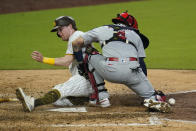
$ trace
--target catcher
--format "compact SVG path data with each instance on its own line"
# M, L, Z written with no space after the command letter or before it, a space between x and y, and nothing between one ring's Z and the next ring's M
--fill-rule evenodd
M96 78L99 76L94 77L92 73L90 73L86 74L84 73L86 68L84 68L82 62L80 64L75 60L75 56L78 54L74 54L72 46L72 42L85 33L82 32L77 30L76 24L74 19L72 17L68 16L61 16L57 18L56 18L54 22L55 23L54 28L50 31L53 32L57 32L57 36L61 38L64 41L68 41L68 45L66 53L65 57L53 58L44 57L40 52L36 51L32 51L32 58L38 62L42 62L43 63L52 65L69 67L69 71L71 72L72 76L69 80L64 83L56 85L53 89L44 95L43 97L36 99L33 97L25 95L25 94L21 88L17 89L16 92L17 97L21 102L23 106L24 111L30 112L34 110L35 107L48 104L52 104L52 103L57 106L72 106L73 104L70 100L69 98L74 97L90 97L90 103L93 104L97 105L101 107L108 107L110 106L109 95L107 91L104 86L105 83L104 83L103 79ZM82 50L81 55L85 55L86 48L82 48ZM91 51L94 48L90 47L89 47ZM90 74L89 75L91 79L89 80L88 74ZM92 85L94 85L94 88L92 88ZM94 83L90 83L90 81L92 82ZM96 102L93 101L96 100ZM79 69L80 71L77 70Z
M123 20L126 22L116 21L115 24L98 27L87 32L83 35L74 41L72 43L74 51L76 52L80 51L82 47L90 45L93 42L99 41L100 45L102 49L103 56L99 54L89 57L89 66L94 70L95 74L110 82L123 84L132 90L142 98L144 99L144 104L147 108L162 112L170 112L171 108L169 104L165 102L165 96L161 96L160 94L156 92L152 85L145 75L140 67L139 61L139 57L145 54L142 40L140 36L140 32L129 26L132 24L129 20L131 16L126 12L126 16Z
M120 14L117 14L117 17L112 19L112 22L115 24L121 23L133 28L137 33L138 31L138 34L140 37L142 41L144 49L146 49L149 45L149 40L145 35L140 32L138 27L138 23L134 16L131 16L133 15L127 13L128 11L124 12ZM139 63L142 70L147 77L147 71L146 64L144 60L146 56L145 53L141 53L141 55L139 57Z

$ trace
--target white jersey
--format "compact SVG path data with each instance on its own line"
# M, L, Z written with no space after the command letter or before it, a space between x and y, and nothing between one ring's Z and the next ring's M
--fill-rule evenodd
M67 50L66 51L66 55L73 55L73 53L72 42L78 38L82 35L85 34L81 31L75 31L70 37L68 43ZM69 70L72 75L73 76L77 74L78 74L78 68L77 67L78 63L74 58L74 60L69 66Z

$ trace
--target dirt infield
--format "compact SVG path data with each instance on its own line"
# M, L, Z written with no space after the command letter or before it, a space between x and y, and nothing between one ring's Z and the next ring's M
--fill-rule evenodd
M153 112L149 113L141 104L140 98L137 97L133 92L123 85L106 82L106 85L111 95L111 99L112 107L104 109L97 107L89 107L85 105L78 105L79 107L84 106L86 107L88 112L80 113L47 112L46 109L57 108L51 105L48 105L36 108L35 112L27 113L23 112L21 104L18 102L12 102L0 103L0 130L23 130L27 129L36 130L63 130L67 129L72 130L128 130L132 129L135 130L159 130L157 129L165 130L169 130L173 129L178 130L194 130L196 127L196 96L195 98L196 92L194 92L196 85L196 71L176 70L149 70L149 76L148 76L155 88L163 91L168 95L167 99L172 97L176 99L176 104L172 108L173 112L168 114ZM1 70L0 73L0 98L4 97L15 98L15 89L18 87L22 87L27 94L35 97L39 97L50 90L55 85L61 83L69 79L70 75L68 70ZM185 91L193 91L189 93ZM172 94L172 93L180 92L176 94Z

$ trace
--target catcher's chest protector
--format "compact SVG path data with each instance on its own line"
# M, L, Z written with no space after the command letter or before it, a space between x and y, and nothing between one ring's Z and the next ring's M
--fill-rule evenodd
M113 37L112 37L108 40L104 41L106 42L101 46L103 48L104 45L112 41L121 41L125 43L128 43L134 46L137 51L138 51L138 50L134 44L130 41L129 42L125 36L125 30L134 30L138 35L139 31L135 30L134 28L125 26L126 27L122 26L112 25L106 25L114 29Z
M112 25L106 25L114 29L114 32L113 37L108 40L105 41L105 45L106 44L112 41L120 41L131 44L132 45L136 48L137 51L137 49L135 45L131 42L126 40L125 34L125 30L132 30L137 33L140 37L143 43L143 46L145 50L149 45L149 39L143 34L138 31L140 30L133 29L135 28L125 26L124 28L124 26ZM102 47L104 46L103 44Z

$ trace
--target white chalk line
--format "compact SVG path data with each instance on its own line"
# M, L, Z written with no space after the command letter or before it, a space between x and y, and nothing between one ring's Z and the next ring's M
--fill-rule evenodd
M196 92L196 90L189 90L191 91L186 91L172 92L168 93L165 95L178 94L183 94L188 93L192 93ZM132 94L130 95L136 95L136 93L132 92L130 93L126 93L126 95ZM111 93L110 95L117 95L115 93ZM124 95L125 95L125 93L121 94Z
M196 124L196 121L192 121L182 120L178 120L165 118L163 118L159 120L171 121L176 122L188 123L192 124Z
M183 120L179 120L164 118L159 119L158 117L154 116L150 117L149 118L149 123L106 123L102 124L104 123L96 124L59 124L43 125L39 126L42 127L120 127L135 126L153 126L162 125L162 122L160 121L169 121L178 122L185 123L196 124L196 121L189 121Z
M108 123L92 124L57 124L43 125L39 126L42 127L115 127L119 126L117 127L122 126L120 127L129 126L151 126L160 125L163 123L155 116L151 116L153 117L149 117L149 123Z
M175 94L179 94L192 93L196 92L196 90L193 90L189 91L182 91L171 93L166 94L168 95Z

